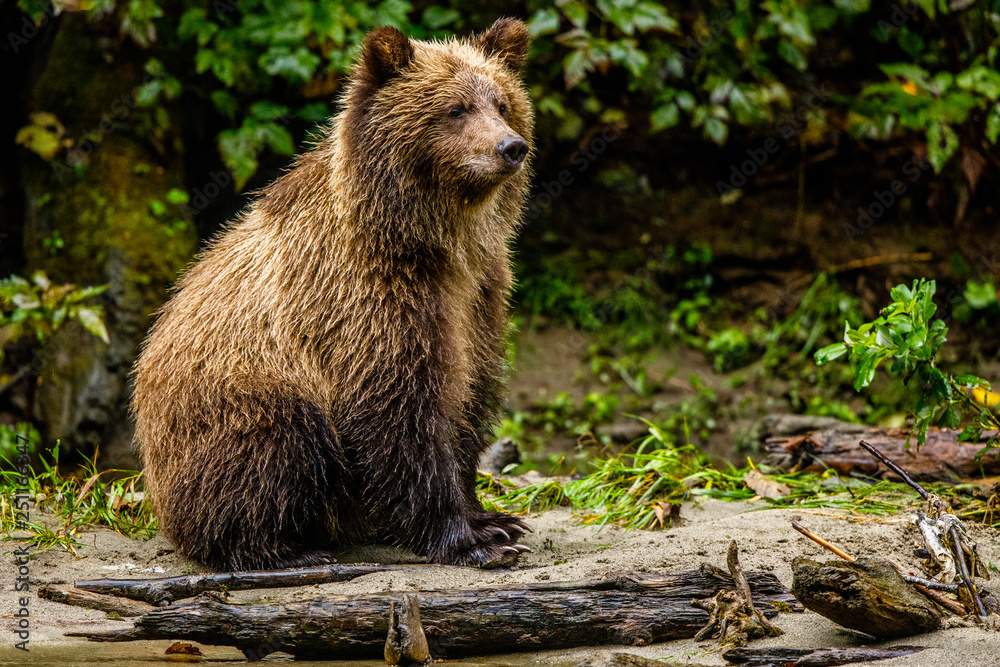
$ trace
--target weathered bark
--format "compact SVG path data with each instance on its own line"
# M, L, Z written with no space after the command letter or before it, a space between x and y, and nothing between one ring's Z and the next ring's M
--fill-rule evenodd
M878 661L912 654L922 651L926 647L897 646L885 649L861 647L842 648L838 647L826 648L784 648L778 647L756 648L734 648L723 653L723 658L732 663L746 667L829 667L860 662Z
M400 569L394 567L370 565L331 565L327 566L267 571L219 573L139 580L110 580L106 579L76 582L75 587L80 590L100 594L107 594L145 602L155 605L165 602L169 603L179 599L190 598L208 591L224 592L228 591L315 585L325 583L346 581L371 573Z
M129 370L153 314L166 297L169 286L197 248L196 234L178 207L167 204L167 192L184 189L180 134L169 113L154 120L153 110L136 106L138 88L149 78L142 68L153 54L136 50L126 42L106 54L94 44L101 36L82 14L68 13L60 18L46 61L28 96L30 110L52 112L65 126L69 145L47 161L35 155L25 155L23 167L27 207L24 240L28 273L43 269L53 281L84 285L111 284L102 297L111 344L106 344L73 322L61 328L35 360L38 384L34 396L34 414L46 443L60 439L64 448L102 449L102 464L136 467L131 448L131 426L126 407ZM42 243L57 233L63 248Z
M155 609L152 605L142 602L80 590L68 586L53 584L47 584L39 588L38 594L40 598L75 606L93 609L110 613L116 613L123 617L134 617L141 616Z
M984 433L979 443L958 442L959 431L931 428L928 432L926 442L918 450L915 437L909 438L910 448L906 448L908 432L900 429L881 429L842 423L833 427L800 436L769 439L764 445L768 455L762 463L786 470L794 467L817 472L830 468L842 474L856 473L862 475L895 478L893 473L887 470L870 454L857 444L864 438L911 476L920 480L948 481L1000 474L1000 449L987 452L977 461L976 456L982 449L987 439L996 434L991 432Z
M798 556L793 562L793 581L792 590L797 600L810 610L846 627L883 639L905 637L932 631L940 627L943 614L934 604L903 581L893 564L879 557L861 558L852 562L840 561L821 563Z
M693 636L707 620L707 614L689 605L692 598L708 597L733 584L731 577L716 577L706 569L661 575L629 574L601 580L524 585L494 589L468 589L419 592L423 626L434 657L485 654L611 644L640 645ZM377 659L383 657L391 602L401 603L403 592L355 596L327 596L308 601L279 604L230 604L206 595L188 603L156 610L138 619L134 629L107 633L74 633L96 641L120 641L166 638L237 647L254 660L282 650L301 659ZM762 612L771 617L777 613L770 600L799 606L772 573L748 573L749 583Z
M617 652L600 658L596 658L586 659L576 664L575 667L663 667L664 662L621 652ZM689 662L687 667L692 667Z

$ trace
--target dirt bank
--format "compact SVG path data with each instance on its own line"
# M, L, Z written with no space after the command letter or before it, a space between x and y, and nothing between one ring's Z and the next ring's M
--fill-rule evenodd
M622 571L663 572L697 567L703 561L723 566L729 539L739 540L744 568L772 571L787 585L791 584L790 560L800 554L826 559L828 554L793 530L788 521L795 518L856 556L883 554L914 570L919 566L911 551L916 535L907 522L908 511L891 517L854 516L837 510L758 510L763 504L708 501L682 508L683 524L666 531L627 531L611 525L599 531L579 524L567 510L555 510L527 518L536 531L524 540L535 552L525 556L514 570L483 571L465 568L413 566L402 572L375 573L349 582L316 586L294 592L264 591L266 597L277 600L333 593L350 594L443 588L487 586L600 577ZM31 652L27 655L13 648L15 566L9 553L2 568L4 644L0 650L0 664L137 664L160 659L169 641L122 644L93 644L63 636L64 632L124 627L129 622L108 620L105 614L40 600L32 593ZM101 530L83 535L77 556L53 549L30 560L33 592L39 583L62 582L121 575L138 577L176 575L200 570L174 552L171 544L161 536L147 542L132 541L110 531ZM925 652L884 663L893 667L990 664L1000 652L1000 633L971 628L956 628L894 642L929 647ZM805 647L861 645L865 640L812 613L780 615L775 621L787 633L781 637L752 644ZM724 661L713 651L716 643L685 641L617 649L652 658L669 658L679 664L724 665ZM449 662L456 665L572 665L579 660L609 651L610 646ZM987 563L1000 563L1000 542L997 531L974 524L970 531ZM208 663L243 659L236 650L223 647L202 647ZM243 591L231 594L237 600L261 599L260 592Z

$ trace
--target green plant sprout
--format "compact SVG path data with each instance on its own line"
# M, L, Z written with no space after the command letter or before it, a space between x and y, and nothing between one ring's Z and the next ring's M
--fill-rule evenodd
M936 289L935 280L914 280L912 287L900 285L890 291L892 302L882 310L878 319L855 328L846 325L843 343L830 344L815 353L816 364L823 365L846 354L855 365L855 389L860 391L872 382L880 365L887 361L890 375L902 377L906 384L917 382L920 393L912 412L914 417L913 433L917 436L918 447L925 442L927 431L932 422L940 426L955 429L961 425L964 415L972 419L959 436L959 441L978 442L984 431L1000 428L1000 420L984 405L978 404L973 397L973 389L990 390L990 383L978 376L966 374L955 377L940 370L935 363L938 352L946 340L948 328L942 319L933 319L938 309L933 300ZM983 451L998 446L994 435Z

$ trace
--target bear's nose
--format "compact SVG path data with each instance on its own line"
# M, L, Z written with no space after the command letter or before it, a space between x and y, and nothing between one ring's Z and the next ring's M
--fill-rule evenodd
M525 140L518 136L514 135L506 138L497 145L496 149L509 167L514 168L519 167L529 152L529 147Z

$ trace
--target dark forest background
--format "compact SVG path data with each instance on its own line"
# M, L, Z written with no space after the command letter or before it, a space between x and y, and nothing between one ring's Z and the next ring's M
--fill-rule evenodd
M536 174L525 227L518 241L511 398L499 434L514 438L533 467L580 469L592 453L624 445L648 427L636 415L723 458L738 459L756 451L759 417L770 412L797 412L871 423L905 423L922 388L886 374L859 395L850 364L815 365L814 352L843 338L844 327L872 320L890 300L889 287L921 277L936 280L937 317L950 328L938 362L946 369L997 379L1000 170L1000 0L920 0L910 3L867 0L632 0L492 2L229 0L1 0L0 28L0 293L0 449L12 447L15 429L46 448L58 440L65 454L101 455L100 464L135 466L127 404L131 364L152 316L198 248L300 154L330 116L364 33L377 25L393 25L415 38L436 38L485 29L501 14L526 19L535 39L525 74L537 114Z

